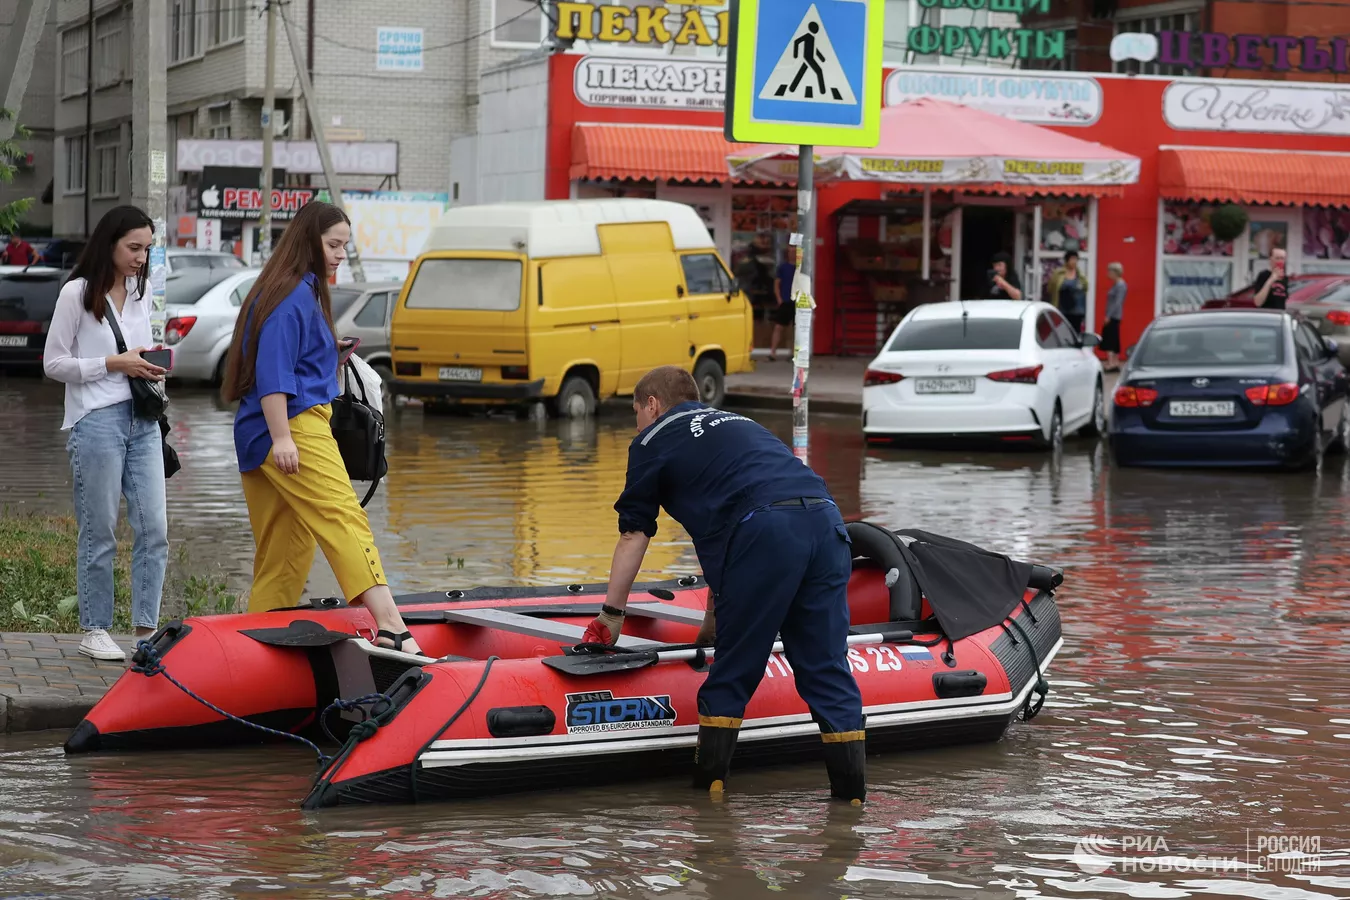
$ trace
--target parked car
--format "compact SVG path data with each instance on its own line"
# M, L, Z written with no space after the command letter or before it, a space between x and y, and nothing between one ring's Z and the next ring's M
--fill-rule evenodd
M403 282L391 281L335 286L330 291L333 306L335 330L339 337L358 337L361 342L356 351L379 375L384 385L384 407L388 408L393 378L389 336L389 323L393 307L397 303Z
M1313 302L1336 289L1350 285L1350 276L1329 274L1301 274L1289 276L1290 292L1287 302L1291 305ZM1255 308L1255 286L1250 284L1224 298L1213 299L1202 303L1202 309L1241 308Z
M45 265L58 268L73 269L80 254L83 250L86 242L82 240L74 240L62 238L36 240L30 241L39 253L39 263Z
M1040 302L990 300L925 304L908 313L864 374L863 431L871 439L922 438L968 438L1030 443L1045 448L1059 447L1067 433L1103 434L1105 429L1102 367L1092 348L1099 342L1096 335L1076 333L1056 308Z
M41 364L47 334L60 290L69 276L69 270L40 266L22 267L0 266L0 370L37 367Z
M1298 302L1295 306L1297 312L1313 324L1324 338L1334 339L1339 349L1339 358L1343 365L1350 367L1350 277L1315 298Z
M166 284L166 312L165 345L174 348L174 366L168 378L218 384L223 374L226 355L231 342L239 310L260 273L261 269L187 269L170 276ZM345 291L334 287L331 292L335 326L354 301L366 295L364 291Z
M1114 395L1109 440L1114 457L1119 465L1283 466L1296 467L1315 466L1328 448L1343 452L1350 443L1350 419L1346 411L1347 372L1338 358L1336 341L1322 338L1311 324L1296 312L1255 309L1190 312L1159 318L1148 327L1123 370Z
M168 248L166 252L167 269L171 273L192 269L221 269L233 271L241 270L247 267L243 260L231 253L216 251L201 250L190 248Z

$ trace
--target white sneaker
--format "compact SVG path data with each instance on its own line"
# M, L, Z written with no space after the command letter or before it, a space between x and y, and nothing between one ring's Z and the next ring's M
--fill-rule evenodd
M124 661L126 657L125 653L104 629L93 629L86 632L79 648L80 653L97 660L116 661Z

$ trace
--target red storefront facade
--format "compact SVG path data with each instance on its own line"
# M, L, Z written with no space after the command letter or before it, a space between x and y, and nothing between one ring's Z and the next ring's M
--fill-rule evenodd
M1021 224L1036 206L1077 204L1082 218L1076 226L1094 295L1088 323L1101 328L1111 261L1123 264L1129 289L1121 335L1127 347L1156 315L1238 289L1260 268L1272 245L1289 249L1292 271L1344 271L1350 274L1350 213L1350 129L1331 112L1343 98L1333 85L1108 75L1096 73L1057 73L1052 77L1076 82L1063 105L1038 95L1019 108L1048 117L1037 123L1132 154L1141 160L1139 181L1122 189L1060 193L1015 188L997 192L946 193L932 200L969 210L1015 210ZM745 205L790 209L786 185L730 185L724 159L736 146L721 138L722 112L707 97L716 93L716 60L632 57L625 61L686 67L665 81L678 92L668 99L626 76L609 74L611 90L596 92L591 72L578 79L578 66L595 57L559 53L550 58L544 190L546 199L633 193L644 196L706 198L710 225L728 219L716 210L722 199L755 193L769 199ZM840 245L838 213L849 203L919 195L874 182L822 186L818 200L815 353L866 352L855 344L845 346L835 287L843 283L849 255ZM998 92L1057 90L1047 72L959 69L921 71L951 100L968 87L975 97L984 85L1001 102ZM1232 202L1248 208L1250 233L1225 244L1207 234L1207 207ZM1066 244L1043 244L1041 211L1036 213L1037 236L1028 253L1028 274L1049 265ZM953 271L962 268L960 239L946 234ZM874 238L865 219L842 230L863 239ZM713 232L726 254L728 234ZM756 222L737 209L735 222ZM932 291L942 300L950 290L944 285Z

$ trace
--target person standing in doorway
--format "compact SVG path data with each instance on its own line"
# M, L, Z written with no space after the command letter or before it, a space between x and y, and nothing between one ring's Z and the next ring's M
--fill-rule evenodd
M1255 291L1254 301L1256 306L1265 308L1282 310L1286 308L1289 292L1289 277L1287 271L1287 251L1282 248L1273 248L1270 254L1270 269L1260 273L1254 283Z
M774 283L774 289L778 302L772 314L773 328L770 345L769 360L774 361L779 346L787 329L794 324L795 308L792 296L792 288L796 270L796 247L788 246L784 259L777 267Z
M992 259L985 296L989 299L1021 300L1023 295L1019 279L1015 271L1011 270L1011 257L1005 252L999 252L994 255Z
M63 429L69 431L67 449L71 463L78 534L76 561L80 624L85 633L78 652L97 660L124 661L125 653L108 634L114 619L114 560L117 548L116 529L120 500L125 496L134 538L131 567L132 622L137 640L151 635L157 627L168 556L165 474L159 421L135 416L129 377L161 382L166 371L145 361L139 354L152 344L150 299L146 297L149 247L153 237L153 221L137 207L123 206L109 211L97 224L56 302L42 360L46 375L66 384ZM115 320L129 349L119 354L111 322Z
M1113 262L1108 265L1107 272L1113 283L1108 292L1105 313L1105 323L1102 330L1101 348L1108 356L1106 371L1120 371L1120 328L1127 291L1127 285L1123 277L1123 265L1118 262Z
M400 615L387 583L365 511L359 505L330 427L331 403L338 395L338 343L334 331L328 280L343 262L351 235L349 218L336 206L316 201L304 206L289 224L239 312L228 355L222 395L227 402L240 401L234 424L235 446L256 547L249 611L258 612L290 606L299 601L311 568L316 544L321 547L349 604L366 606L377 625L376 644L410 653L421 653Z
M1052 274L1049 284L1049 293L1052 304L1058 307L1076 333L1082 332L1086 314L1086 300L1088 288L1087 276L1079 269L1079 255L1077 251L1071 250L1066 252L1063 265Z

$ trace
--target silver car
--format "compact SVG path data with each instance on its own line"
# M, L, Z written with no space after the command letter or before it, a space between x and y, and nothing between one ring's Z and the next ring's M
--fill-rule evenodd
M377 372L386 386L393 381L392 361L389 334L389 324L393 308L402 289L402 282L369 282L361 284L345 284L331 288L335 329L339 338L352 337L360 338L361 342L356 352ZM390 396L386 388L384 406L388 407Z
M175 273L193 269L220 269L230 271L238 271L247 267L243 260L231 253L220 251L212 251L190 248L171 248L166 249L166 258L167 268L170 273Z
M223 372L223 362L231 340L239 308L262 270L188 269L169 276L166 282L166 313L165 344L174 350L173 370L168 374L169 379L196 380L218 383Z
M1306 302L1292 302L1289 309L1299 312L1315 326L1324 339L1330 339L1336 342L1341 363L1350 369L1350 283L1335 287L1313 300Z

